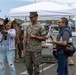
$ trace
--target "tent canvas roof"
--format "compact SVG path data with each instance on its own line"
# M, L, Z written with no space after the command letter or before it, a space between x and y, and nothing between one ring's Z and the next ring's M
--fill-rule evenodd
M37 11L39 13L37 14L41 16L45 15L47 16L48 15L74 15L74 9L71 7L65 5L65 6L57 3L51 2L40 2L38 3L31 4L29 5L23 6L16 8L10 9L9 14L9 16L28 16L29 14L29 12Z

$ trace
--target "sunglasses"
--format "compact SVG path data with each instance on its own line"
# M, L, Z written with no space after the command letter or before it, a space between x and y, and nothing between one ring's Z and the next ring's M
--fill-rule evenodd
M31 19L34 17L29 17Z
M59 22L57 23L61 23L63 22Z

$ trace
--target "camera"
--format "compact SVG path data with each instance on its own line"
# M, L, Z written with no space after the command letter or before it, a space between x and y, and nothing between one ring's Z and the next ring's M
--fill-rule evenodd
M4 26L2 25L0 25L0 33L3 29L4 31ZM5 33L4 38L4 40L7 40L7 33Z
M4 38L4 40L7 40L7 33L5 33Z

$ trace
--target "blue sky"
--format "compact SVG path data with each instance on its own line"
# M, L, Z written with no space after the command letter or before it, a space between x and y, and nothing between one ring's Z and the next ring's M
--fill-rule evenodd
M5 18L5 14L7 18L9 14L9 9L14 8L21 6L26 5L33 3L34 2L25 1L13 0L1 0L0 3L0 10L1 10L0 14L0 18Z

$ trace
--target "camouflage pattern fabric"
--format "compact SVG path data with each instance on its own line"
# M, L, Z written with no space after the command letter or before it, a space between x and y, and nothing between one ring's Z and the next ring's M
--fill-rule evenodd
M29 74L30 75L32 75L34 72L34 75L39 75L39 66L41 62L42 58L42 57L41 53L42 49L41 41L37 39L31 39L28 35L32 33L33 34L37 36L41 36L46 35L46 33L45 28L38 23L34 25L29 25L24 32L24 34L28 36L27 40L26 51L27 49L25 56L25 64L27 68L27 70ZM33 69L34 66L34 71Z
M26 48L27 52L41 52L42 48L41 43L41 41L36 39L31 39L28 35L32 33L33 34L37 36L41 36L46 35L46 31L44 27L41 25L40 24L40 23L35 24L37 25L29 25L26 29L26 33L24 33L28 36L27 43L27 47Z
M23 40L23 37L22 38L21 29L19 27L15 29L16 30L16 38L15 38L16 41L15 41L15 44L16 44L16 50L15 50L15 59L18 59L18 57L21 57L21 51L22 51L23 47L22 47L22 40ZM18 37L17 36L19 36L19 41L20 41L20 44L18 44ZM19 46L20 45L20 46Z
M16 30L16 34L15 43L16 50L15 48L15 59L18 59L18 49L17 42L18 42L17 37L18 33L19 35L18 30L14 29Z
M15 45L16 46L15 53L15 59L18 59L18 47L16 42Z
M39 75L39 66L41 63L42 57L41 52L28 52L27 54L26 52L25 60L25 64L27 68L27 70L30 75L34 73L34 75ZM34 65L34 69L33 71L33 67ZM32 64L33 64L33 65L32 66Z
M17 29L14 30L16 30L16 34L15 43L16 50L15 51L15 59L18 59L18 40L17 35L20 35L20 31L18 27Z
M14 42L18 43L18 38L17 37L18 35L20 39L21 35L21 32L19 28L14 29L16 30L16 36L15 40L17 41Z

